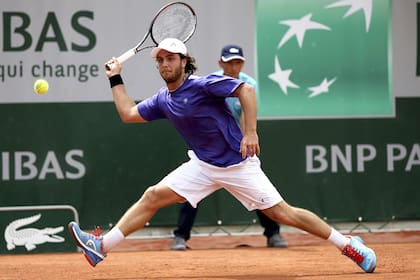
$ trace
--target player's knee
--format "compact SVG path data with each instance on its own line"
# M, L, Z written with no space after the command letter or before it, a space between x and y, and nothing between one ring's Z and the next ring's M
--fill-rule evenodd
M152 186L147 188L142 197L141 200L145 206L146 207L151 209L158 208L159 208L158 206L159 196L155 186Z
M283 201L278 204L274 206L270 209L266 209L270 212L267 215L272 219L282 224L289 225L294 225L296 222L296 212L295 214L296 209L288 204L284 201Z

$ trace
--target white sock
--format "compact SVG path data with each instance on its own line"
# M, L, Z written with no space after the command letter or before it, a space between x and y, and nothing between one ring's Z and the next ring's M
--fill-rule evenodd
M116 227L114 227L107 233L103 236L102 244L102 248L104 252L104 253L108 252L113 248L121 241L125 238L125 237L121 231Z
M328 236L328 240L334 244L341 250L348 244L350 243L350 238L347 237L342 234L333 228L331 228L331 233L329 237Z

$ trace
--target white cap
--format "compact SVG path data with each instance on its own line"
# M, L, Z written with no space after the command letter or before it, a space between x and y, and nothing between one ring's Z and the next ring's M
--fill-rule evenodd
M151 52L151 57L155 59L160 50L165 50L172 53L179 53L183 55L187 55L187 49L184 43L181 41L175 38L167 38L163 40L162 40L157 47L153 48Z

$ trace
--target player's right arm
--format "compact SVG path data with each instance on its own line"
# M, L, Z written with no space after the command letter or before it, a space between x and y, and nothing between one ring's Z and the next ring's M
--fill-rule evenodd
M120 84L112 87L112 92L115 105L118 113L122 121L125 123L147 122L140 114L137 109L136 104L132 98L128 95L124 84ZM109 78L115 75L120 75L122 69L121 65L115 57L108 61L105 65L105 69L107 77ZM112 65L112 67L107 67L108 65Z

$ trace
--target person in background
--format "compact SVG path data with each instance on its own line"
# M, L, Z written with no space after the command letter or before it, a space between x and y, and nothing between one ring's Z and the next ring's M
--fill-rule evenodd
M238 45L230 44L222 48L220 57L218 61L221 70L215 72L212 74L220 75L224 75L244 81L244 82L253 86L258 101L258 88L256 80L242 71L245 63L245 59L242 47ZM179 215L177 227L174 231L174 238L171 249L174 250L186 250L187 247L186 242L191 238L191 232L196 216L198 209L191 206L190 202L185 202L180 205ZM282 237L280 233L280 225L265 215L260 210L256 210L257 215L261 225L264 229L263 233L267 239L267 247L287 248L287 244ZM243 118L241 105L238 98L234 97L226 98L226 100L237 122L240 124L241 130L243 130Z

